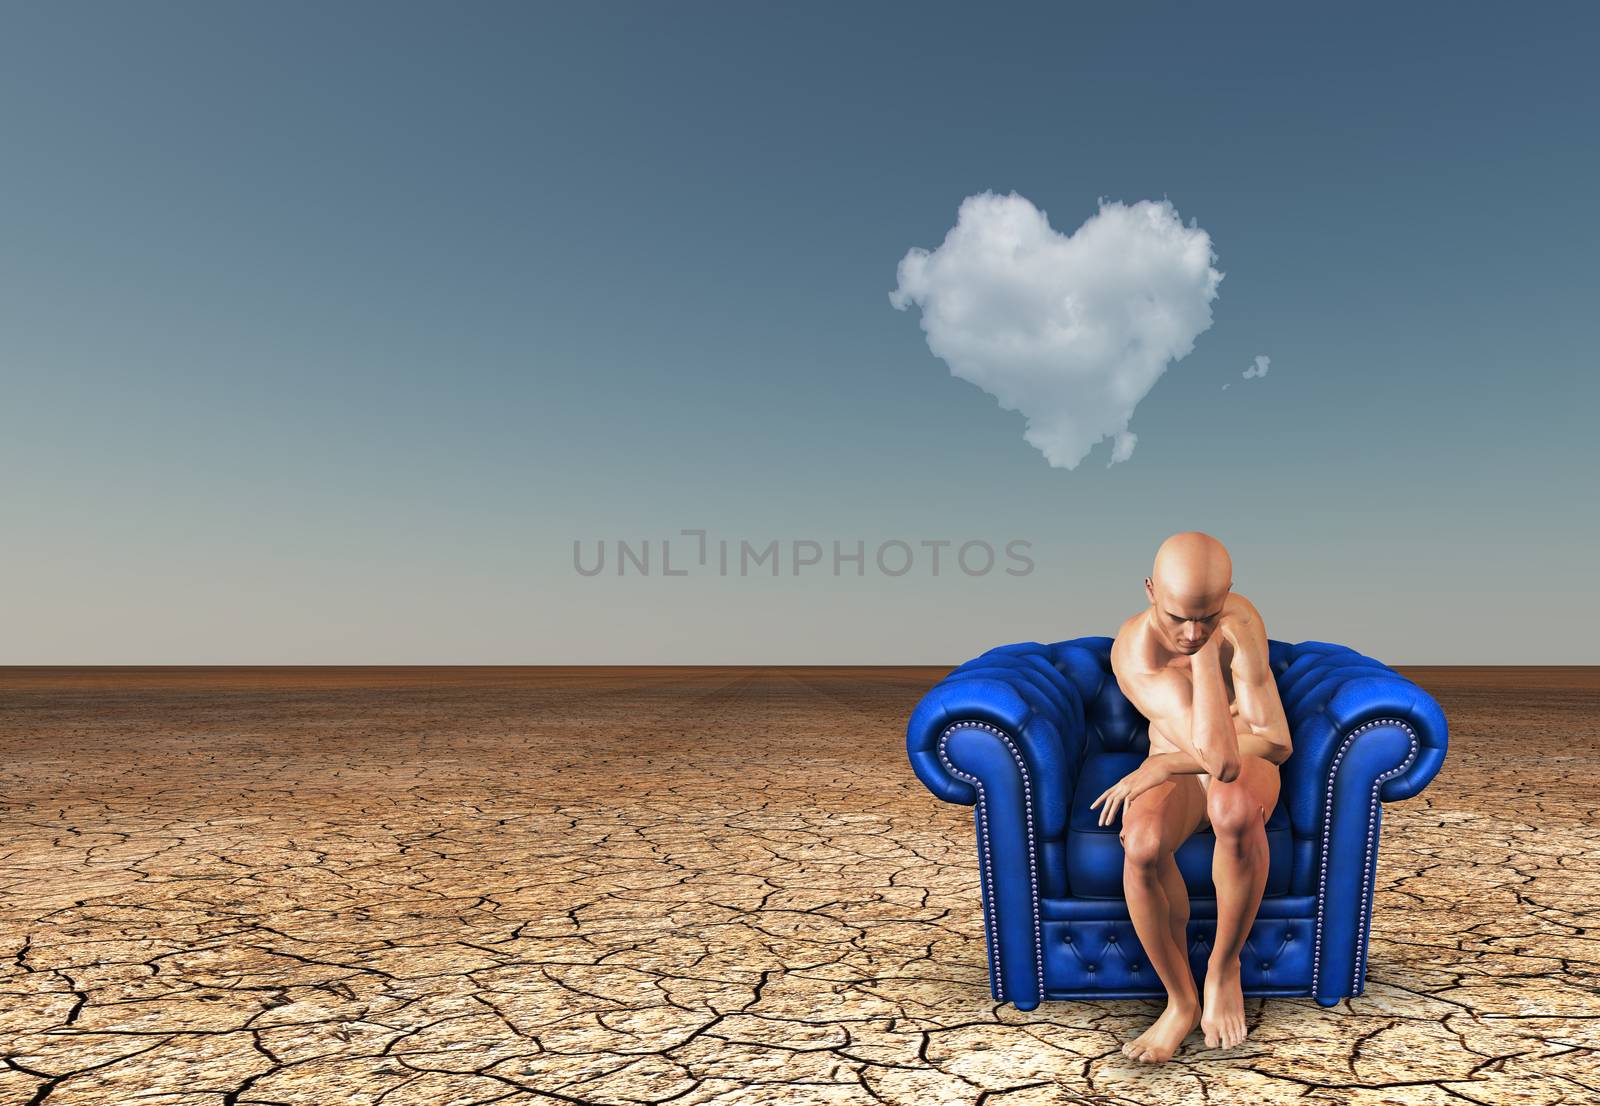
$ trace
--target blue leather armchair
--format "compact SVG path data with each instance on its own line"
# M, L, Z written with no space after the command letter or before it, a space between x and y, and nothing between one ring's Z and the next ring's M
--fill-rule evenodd
M1163 997L1165 992L1144 954L1123 900L1120 822L1101 828L1089 802L1139 763L1148 751L1148 722L1121 692L1110 667L1111 638L1095 635L1047 645L1031 642L996 647L953 670L924 696L907 723L907 749L915 775L941 800L973 806L992 996L1026 1011L1042 1000ZM1266 824L1271 858L1263 900L1241 955L1241 983L1245 996L1313 996L1324 1007L1363 992L1382 803L1413 797L1438 773L1447 749L1447 724L1440 707L1421 687L1379 662L1341 645L1312 641L1290 644L1272 640L1269 653L1294 746L1282 768L1280 801ZM1187 840L1175 856L1190 893L1189 957L1197 982L1203 981L1217 920L1210 861L1215 839L1208 827Z

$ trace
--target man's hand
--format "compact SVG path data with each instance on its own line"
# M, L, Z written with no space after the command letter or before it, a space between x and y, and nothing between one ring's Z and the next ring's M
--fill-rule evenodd
M1236 648L1238 642L1234 636L1235 626L1224 617L1218 627L1194 653L1190 655L1191 670L1196 660L1206 661L1214 658L1220 663L1222 642L1227 641Z
M1104 802L1105 806L1100 811L1098 825L1106 826L1116 819L1118 807L1130 801L1138 795L1166 781L1170 776L1160 755L1146 757L1137 769L1124 777L1090 803L1090 810Z

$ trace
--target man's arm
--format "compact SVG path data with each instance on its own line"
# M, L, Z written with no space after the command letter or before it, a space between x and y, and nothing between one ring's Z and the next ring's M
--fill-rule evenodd
M1240 752L1248 751L1280 765L1290 757L1292 746L1288 724L1269 659L1268 639L1263 620L1252 604L1241 596L1238 615L1224 620L1221 630L1228 635L1234 646L1231 666L1239 718L1250 726L1250 734L1240 734ZM1257 746L1247 750L1246 744Z
M1216 692L1221 698L1223 734L1215 729L1216 719L1196 713L1194 684L1179 671L1168 669L1114 673L1123 692L1152 725L1176 744L1195 767L1186 768L1171 759L1176 754L1165 754L1178 772L1203 772L1227 782L1236 777L1239 770L1239 751L1227 705L1225 688L1221 686L1220 662L1215 642L1209 642L1200 652L1211 651L1213 670L1207 678L1216 680ZM1196 727L1202 717L1206 717L1206 727L1197 734ZM1195 671L1195 681L1203 678L1202 671ZM1214 698L1209 705L1216 707Z
M1189 774L1214 774L1193 755L1188 752L1168 752L1151 754L1148 759L1159 762L1168 775ZM1239 734L1237 742L1240 756L1255 755L1279 765L1286 758L1283 747L1250 732Z
M1214 768L1208 770L1213 777L1224 782L1231 782L1242 770L1236 730L1230 707L1228 691L1223 679L1219 635L1213 634L1199 650L1190 656L1193 693L1193 722L1192 743L1199 761Z

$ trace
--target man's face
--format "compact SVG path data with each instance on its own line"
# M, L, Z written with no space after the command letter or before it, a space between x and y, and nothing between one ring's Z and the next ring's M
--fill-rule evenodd
M1170 649L1181 654L1192 655L1205 645L1219 625L1226 594L1211 597L1177 595L1157 587L1148 576L1145 581L1146 590L1154 607L1153 621Z

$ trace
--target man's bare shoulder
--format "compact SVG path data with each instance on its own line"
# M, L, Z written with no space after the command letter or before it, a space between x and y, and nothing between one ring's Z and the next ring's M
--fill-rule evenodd
M1239 652L1250 654L1260 654L1260 659L1265 662L1268 643L1264 621L1259 611L1247 597L1231 592L1224 604L1222 623L1228 630L1228 635Z
M1241 679L1247 685L1265 686L1273 681L1270 665L1270 645L1263 619L1254 604L1244 596L1231 595L1225 604L1223 621L1229 641L1229 666L1235 678L1235 687Z
M1132 654L1143 651L1138 649L1143 611L1129 617L1120 626L1111 646L1111 660L1114 671L1131 665Z
M1234 592L1230 592L1225 600L1224 609L1224 615L1246 625L1252 622L1261 623L1261 616L1254 604L1244 595Z
M1148 642L1145 612L1141 611L1125 620L1114 639L1110 656L1113 673L1125 695L1135 698L1133 684L1146 682L1168 671L1156 663Z

